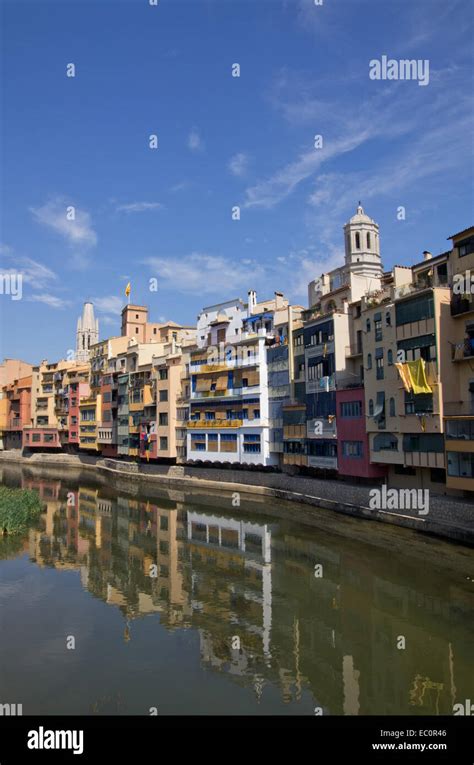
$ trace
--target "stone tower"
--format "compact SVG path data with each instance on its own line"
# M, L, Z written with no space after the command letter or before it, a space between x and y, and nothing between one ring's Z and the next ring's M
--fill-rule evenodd
M348 270L353 273L363 276L380 278L384 272L380 256L379 229L378 224L365 213L360 201L356 213L344 226L345 244L345 263Z
M76 342L76 361L81 362L87 362L89 359L89 350L92 345L98 342L99 338L99 328L98 321L94 316L93 304L90 302L85 302L84 305L82 315L77 321Z

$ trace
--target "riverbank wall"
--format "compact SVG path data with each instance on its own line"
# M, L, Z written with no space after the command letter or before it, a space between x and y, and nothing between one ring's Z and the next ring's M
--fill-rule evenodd
M112 474L132 482L139 481L187 491L195 488L202 492L226 492L232 495L240 494L257 499L273 498L313 508L314 513L320 508L363 520L370 520L402 527L474 547L474 504L443 496L430 496L429 511L425 516L412 511L379 510L370 508L370 486L353 485L336 481L243 470L227 470L205 467L162 465L130 462L86 455L47 454L41 453L24 454L12 450L0 453L0 462L10 462L26 466L53 467L98 471L103 475ZM234 506L238 506L238 498L230 496Z

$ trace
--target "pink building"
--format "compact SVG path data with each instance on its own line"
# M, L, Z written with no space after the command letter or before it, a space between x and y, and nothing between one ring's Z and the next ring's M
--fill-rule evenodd
M366 431L366 420L364 398L364 388L360 386L336 391L336 413L337 435L338 475L351 477L370 478L383 478L387 473L387 469L383 466L370 463L370 455L368 435Z

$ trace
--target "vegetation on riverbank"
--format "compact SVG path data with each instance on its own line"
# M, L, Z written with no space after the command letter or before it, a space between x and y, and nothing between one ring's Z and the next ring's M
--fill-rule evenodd
M28 527L38 519L42 511L42 504L38 494L34 491L10 488L5 486L0 486L0 535L13 536L24 534Z

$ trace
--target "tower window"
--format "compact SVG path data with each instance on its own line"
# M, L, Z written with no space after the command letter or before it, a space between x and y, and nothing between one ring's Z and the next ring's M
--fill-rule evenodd
M355 241L356 249L360 250L360 234L357 232L355 235Z
M371 240L370 233L367 233L367 248L370 249L371 247Z
M136 319L139 319L139 315L137 313L136 315Z
M139 332L139 328L135 328L137 329L135 331L137 335Z

